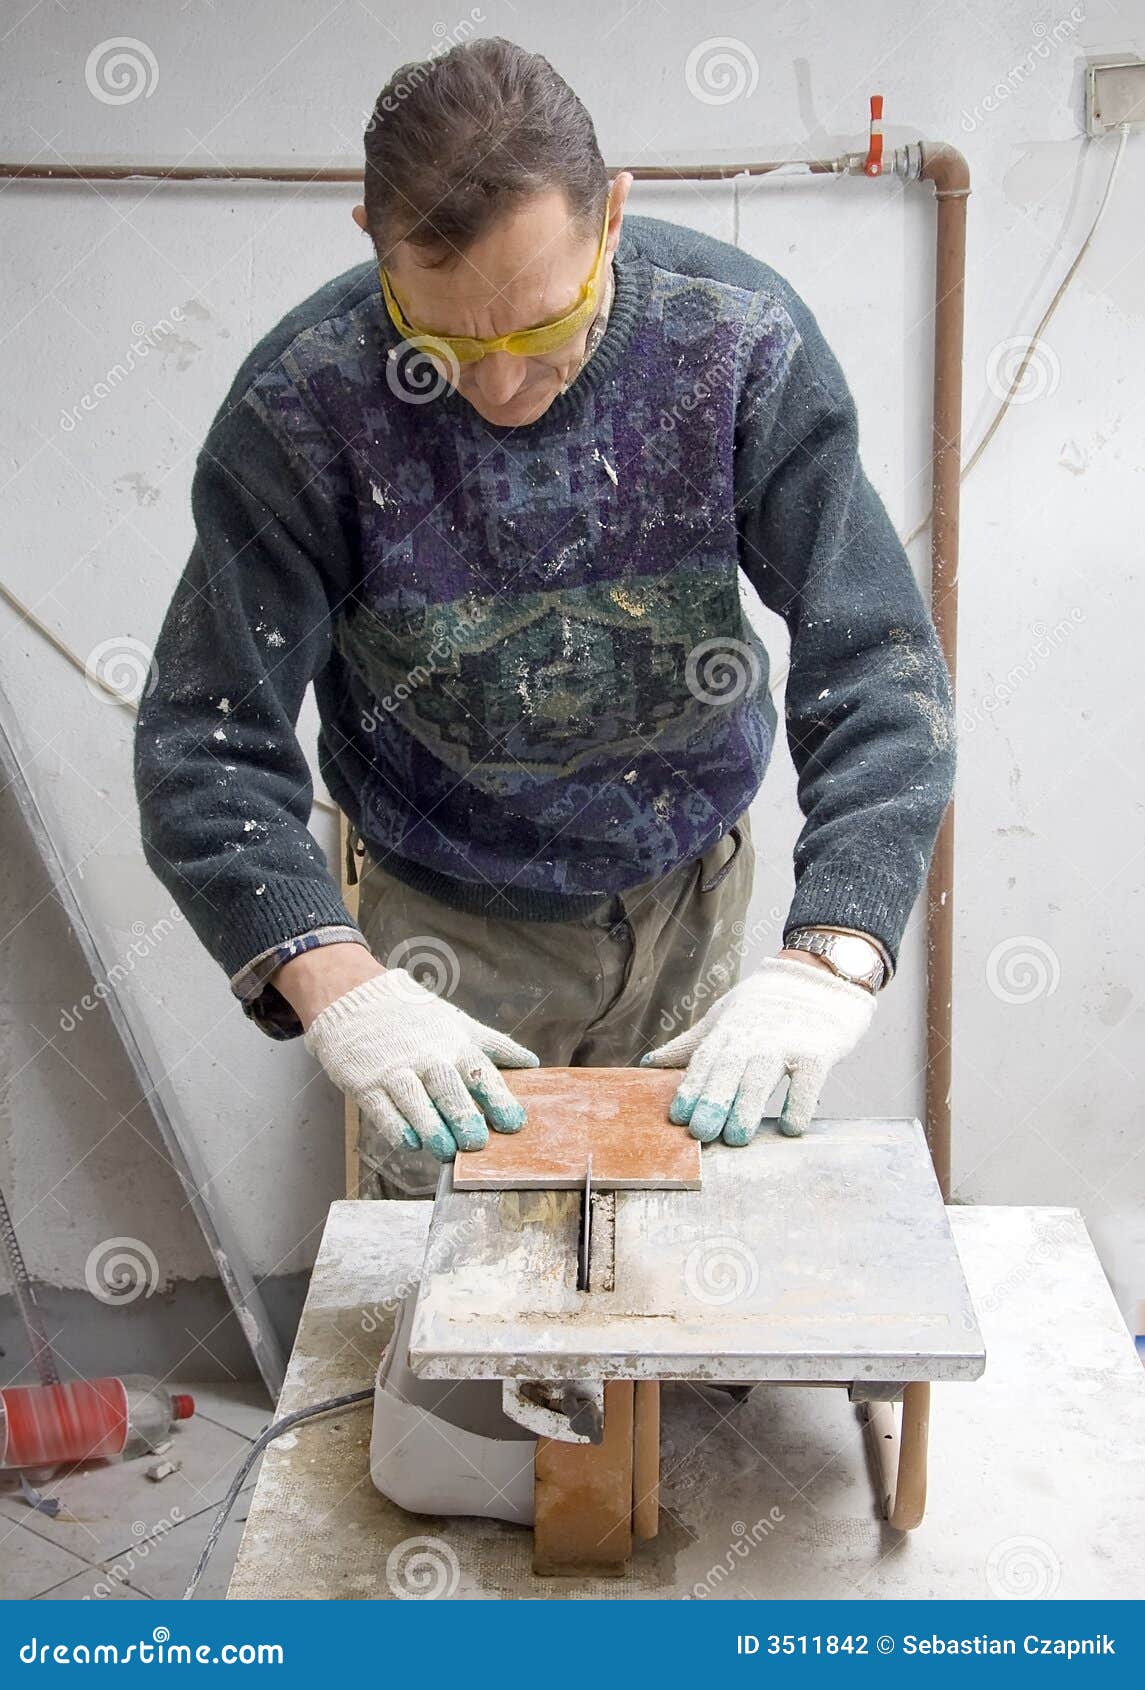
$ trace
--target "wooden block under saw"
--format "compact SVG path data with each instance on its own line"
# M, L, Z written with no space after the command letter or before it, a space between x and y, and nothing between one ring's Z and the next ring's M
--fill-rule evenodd
M453 1164L453 1187L457 1192L508 1189L569 1189L583 1186L590 1153L594 1189L698 1189L701 1184L701 1146L684 1127L670 1123L666 1112L680 1080L680 1070L579 1068L540 1068L503 1071L504 1080L528 1110L528 1121L518 1134L491 1132L485 1150L460 1153Z

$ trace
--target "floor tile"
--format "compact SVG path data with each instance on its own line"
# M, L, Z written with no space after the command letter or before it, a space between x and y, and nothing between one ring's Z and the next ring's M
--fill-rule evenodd
M10 1520L0 1520L0 1600L31 1599L75 1575L86 1572L83 1561L60 1546L47 1541L41 1536Z
M186 1387L195 1400L196 1414L250 1438L254 1438L271 1423L274 1408L264 1387L253 1381L192 1383Z
M105 1569L92 1568L83 1574L78 1575L47 1591L35 1599L40 1601L127 1600L145 1601L151 1599L116 1576L109 1576Z
M215 1518L215 1510L209 1510L149 1545L141 1545L130 1574L130 1583L153 1598L175 1600L180 1599ZM221 1534L196 1593L201 1599L225 1597L230 1576L238 1550L253 1489L253 1483L239 1497Z

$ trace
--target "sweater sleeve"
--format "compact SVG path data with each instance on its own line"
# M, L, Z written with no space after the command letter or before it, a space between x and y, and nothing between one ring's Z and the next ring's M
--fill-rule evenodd
M783 933L815 923L854 929L880 940L895 964L903 930L922 885L955 772L955 733L950 681L934 627L893 526L860 461L856 407L838 363L805 305L794 315L775 301L758 295L748 325L738 416L737 501L743 568L765 605L785 618L791 644L786 691L786 725L804 823L795 847L795 894Z
M327 493L327 480L276 431L253 389L216 419L196 466L191 495L197 537L160 631L149 690L141 703L135 743L135 777L145 859L170 892L206 949L230 977L272 947L320 927L353 925L319 847L308 831L313 782L295 729L305 689L331 656L331 607L348 587L347 547Z

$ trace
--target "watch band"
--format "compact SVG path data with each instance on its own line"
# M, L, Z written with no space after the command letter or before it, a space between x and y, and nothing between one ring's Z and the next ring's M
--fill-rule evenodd
M880 949L875 942L864 935L810 927L794 929L785 939L785 948L804 950L823 959L838 976L877 994L887 980L887 970ZM861 947L867 961L865 966L857 966L854 954L856 947Z

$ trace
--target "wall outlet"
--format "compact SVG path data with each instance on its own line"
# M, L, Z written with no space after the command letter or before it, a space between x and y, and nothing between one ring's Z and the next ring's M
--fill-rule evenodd
M1104 135L1127 123L1134 127L1145 127L1145 60L1127 55L1088 60L1086 79L1086 129L1091 138Z

